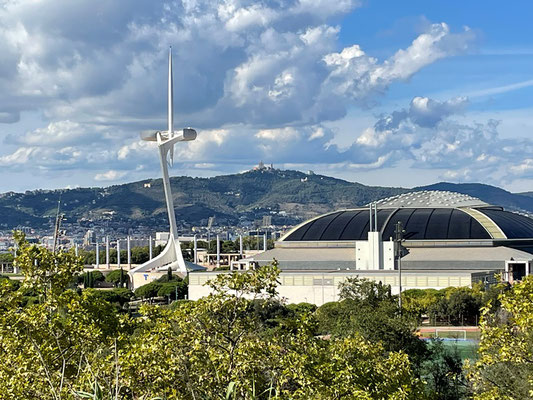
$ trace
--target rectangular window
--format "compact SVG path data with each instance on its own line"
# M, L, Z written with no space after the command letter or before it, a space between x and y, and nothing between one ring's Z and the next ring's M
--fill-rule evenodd
M454 286L456 287L460 286L460 277L456 276L450 276L449 281L450 286Z
M293 286L294 284L294 280L293 276L284 276L283 279L283 285L289 286Z
M435 276L428 276L427 281L428 279L428 286L431 287L438 287L438 278Z
M417 276L417 286L419 287L423 287L427 286L427 277L423 276L419 276L418 278Z
M303 276L303 285L306 286L312 286L313 284L313 276Z
M446 287L450 286L448 277L443 276L439 276L438 279L438 286L441 287Z

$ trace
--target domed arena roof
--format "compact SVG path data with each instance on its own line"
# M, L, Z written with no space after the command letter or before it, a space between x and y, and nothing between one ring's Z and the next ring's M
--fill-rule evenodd
M405 240L472 240L495 239L533 239L533 219L492 206L474 197L457 193L441 191L425 191L421 192L413 192L377 201L377 230L381 232L383 241L393 237L396 223L400 221L405 231L404 236ZM337 211L319 216L303 223L288 232L280 241L286 242L311 241L344 241L367 240L369 229L369 207Z

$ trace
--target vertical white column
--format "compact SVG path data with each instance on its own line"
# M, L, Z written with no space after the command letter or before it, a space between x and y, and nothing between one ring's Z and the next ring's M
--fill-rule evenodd
M373 224L372 207L372 203L370 203L369 208L369 232L372 232L373 230Z
M110 251L109 236L106 235L106 243L105 241L106 249L106 265L108 269L110 266Z
M150 236L149 239L149 259L151 260L153 257L153 247L152 236Z
M195 233L194 238L194 244L193 261L195 263L197 263L197 236Z
M128 266L131 270L131 248L130 237L128 234L127 239L127 260Z
M75 243L75 256L78 257L79 255L78 243Z
M217 257L217 267L220 267L220 241L219 236L217 233L216 239Z
M97 240L96 242L96 249L95 247L96 255L95 253L96 259L96 268L99 268L99 244Z
M374 229L377 233L378 229L378 203L374 203Z
M239 250L241 258L243 257L243 239L242 235L239 235Z
M267 249L267 234L264 234L263 237L263 250L266 251Z
M116 245L117 253L117 265L120 269L120 239L117 239L117 247Z

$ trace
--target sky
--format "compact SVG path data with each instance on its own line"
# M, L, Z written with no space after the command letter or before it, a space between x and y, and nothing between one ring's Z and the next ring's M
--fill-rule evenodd
M174 127L194 127L198 132L197 140L176 145L172 175L211 176L246 171L261 161L283 169L308 170L368 185L413 187L442 181L487 183L515 192L533 191L533 45L532 2L524 0L509 2L486 0L432 2L381 0L210 0L154 1L116 0L111 2L42 0L0 1L0 192L111 185L161 176L155 143L139 141L140 130L166 128L167 57L169 45L173 48L174 84Z

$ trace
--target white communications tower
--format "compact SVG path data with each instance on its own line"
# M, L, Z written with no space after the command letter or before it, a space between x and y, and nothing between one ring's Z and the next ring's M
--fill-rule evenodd
M173 122L173 89L172 66L172 52L170 47L168 58L168 130L164 131L145 131L141 132L141 139L147 141L156 141L158 146L166 202L170 227L170 232L169 239L164 249L158 256L134 269L130 271L133 284L133 274L137 272L165 270L170 266L174 270L186 275L187 269L182 254L180 244L178 238L176 221L168 171L168 166L173 166L174 150L174 145L178 142L196 140L197 134L193 128L185 128L180 131L174 131Z

